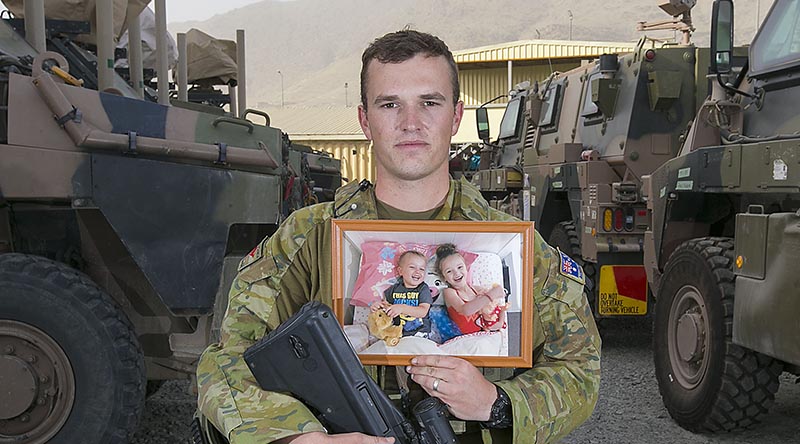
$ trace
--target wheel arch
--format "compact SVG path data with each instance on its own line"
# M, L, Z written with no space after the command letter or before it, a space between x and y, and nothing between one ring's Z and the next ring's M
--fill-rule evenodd
M546 196L539 212L539 217L536 223L536 228L545 239L549 238L555 226L562 222L567 221L576 222L578 218L572 212L567 192L557 192L549 191Z
M736 195L713 193L677 192L668 200L658 255L658 266L661 273L665 271L666 263L678 247L689 240L708 236L721 237L733 237L735 233L735 217L740 197Z

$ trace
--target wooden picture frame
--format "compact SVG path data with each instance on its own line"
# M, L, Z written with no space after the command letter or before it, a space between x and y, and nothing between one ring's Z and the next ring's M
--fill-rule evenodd
M532 362L534 230L532 222L416 221L362 220L332 220L332 260L333 310L364 365L407 365L414 356L421 354L444 354L464 358L479 367L502 367L531 368ZM427 276L425 280L435 297L428 313L428 321L431 327L425 338L403 336L398 345L392 347L369 332L370 305L382 299L386 289L394 285L396 277L396 259L409 248L424 253L427 259ZM462 334L459 325L471 328L464 317L458 325L451 315L460 316L445 305L443 294L447 285L435 270L435 247L443 243L454 243L468 265L470 282L479 293L490 287L498 305L503 303L502 292L498 298L497 286L502 286L508 304L503 325L499 330ZM469 319L479 325L482 321Z

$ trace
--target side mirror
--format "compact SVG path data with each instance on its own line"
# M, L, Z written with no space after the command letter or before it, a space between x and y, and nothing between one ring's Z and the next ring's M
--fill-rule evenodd
M476 116L477 130L479 139L487 143L489 142L490 136L490 128L487 108L483 107L476 108Z
M711 41L711 73L724 74L731 72L731 64L733 44L733 25L734 13L732 0L715 0L713 5L712 18Z

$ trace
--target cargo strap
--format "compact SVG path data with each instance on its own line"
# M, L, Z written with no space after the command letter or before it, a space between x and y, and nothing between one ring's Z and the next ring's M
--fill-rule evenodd
M218 160L214 163L219 165L223 165L227 164L227 144L223 142L216 143L216 144L219 150Z
M82 119L82 113L78 109L73 106L71 111L64 115L56 119L57 123L62 129L68 121L73 121L77 123L81 123Z
M131 132L128 132L128 148L126 152L126 154L133 155L137 154L137 147L136 143L137 137L137 133L133 131L129 131Z

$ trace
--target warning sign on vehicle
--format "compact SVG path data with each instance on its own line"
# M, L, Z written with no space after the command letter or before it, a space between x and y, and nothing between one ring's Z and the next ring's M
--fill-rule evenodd
M636 315L647 315L647 286L646 273L643 266L607 266L601 266L598 300L598 310L601 315L613 316Z

